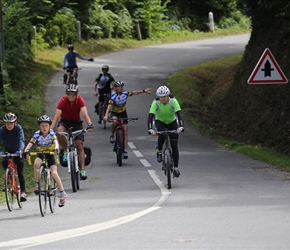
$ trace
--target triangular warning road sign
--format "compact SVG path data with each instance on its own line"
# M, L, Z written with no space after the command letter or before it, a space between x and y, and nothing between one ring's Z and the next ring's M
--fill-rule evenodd
M288 82L288 81L283 72L276 61L274 57L268 48L266 48L254 69L251 75L248 80L248 84L279 84L279 83L283 84Z

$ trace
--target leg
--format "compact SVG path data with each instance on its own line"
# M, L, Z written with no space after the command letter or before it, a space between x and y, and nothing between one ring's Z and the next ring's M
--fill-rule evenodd
M67 77L66 84L67 86L70 82L71 75L71 71L67 71Z
M53 178L57 184L58 187L60 191L64 191L63 185L61 180L59 176L57 170L57 166L55 165L51 165L53 166L50 166L51 173Z
M64 151L68 150L67 149L67 141L65 137L66 136L58 135L57 138L59 143ZM58 132L66 132L66 128L63 126L59 126L57 129Z

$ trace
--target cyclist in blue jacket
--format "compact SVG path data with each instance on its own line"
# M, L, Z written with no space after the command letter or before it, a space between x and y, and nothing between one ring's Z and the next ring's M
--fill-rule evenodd
M17 118L15 114L10 112L5 114L3 118L4 125L0 129L0 143L2 143L4 152L13 153L17 151L24 151L25 143L24 131L21 125L17 123ZM15 162L17 166L17 169L19 180L21 191L21 196L20 201L25 202L27 199L25 187L25 180L23 170L24 164L23 157L13 157L13 162ZM5 171L8 166L8 158L3 158L2 165Z
M78 58L84 60L91 61L91 62L95 60L92 58L88 58L80 55L79 53L75 52L74 51L74 46L71 44L69 44L68 47L68 52L65 54L62 65L62 68L67 70L68 74L66 78L65 83L68 84L70 79L71 74L76 67L76 69L78 68L76 58ZM77 78L77 74L76 72L76 76Z

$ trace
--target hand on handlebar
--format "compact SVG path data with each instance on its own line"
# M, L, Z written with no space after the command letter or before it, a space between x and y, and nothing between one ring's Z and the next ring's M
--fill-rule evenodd
M152 129L149 129L148 132L149 135L156 135L156 131Z
M180 128L176 128L178 129L176 130L178 134L182 132L184 132L184 127L178 127Z

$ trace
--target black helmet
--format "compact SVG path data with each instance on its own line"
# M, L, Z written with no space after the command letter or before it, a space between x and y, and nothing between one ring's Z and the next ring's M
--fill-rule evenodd
M9 112L10 113L6 113L3 118L3 121L6 122L15 122L17 120L17 116L13 113Z
M109 66L107 65L103 65L102 68L102 70L108 70L109 72Z
M73 50L74 48L73 44L69 44L67 48L69 49L67 50Z
M40 116L37 121L39 126L41 124L39 123L45 122L49 123L51 125L52 124L52 120L49 116L45 115L41 116Z
M66 93L71 92L78 92L78 85L74 84L69 84L66 89Z
M124 86L124 82L123 82L119 80L117 80L114 84L115 87L120 86Z

